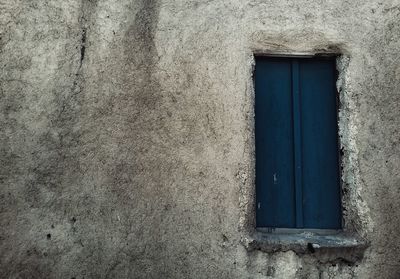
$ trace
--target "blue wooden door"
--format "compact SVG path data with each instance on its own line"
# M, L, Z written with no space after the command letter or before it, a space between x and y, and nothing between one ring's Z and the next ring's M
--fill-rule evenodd
M338 151L337 120L337 97L335 84L336 78L335 63L333 59L319 58L281 58L260 57L256 59L255 82L255 125L256 147L256 215L257 227L338 229L341 225L340 185Z

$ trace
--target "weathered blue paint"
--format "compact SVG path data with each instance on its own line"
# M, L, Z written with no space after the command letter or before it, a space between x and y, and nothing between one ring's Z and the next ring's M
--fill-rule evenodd
M256 170L256 203L257 207L256 216L257 227L302 228L337 229L341 228L341 210L337 126L337 96L335 86L336 76L334 60L325 58L284 58L256 57L255 86L256 95L255 100Z
M338 144L337 117L337 101L335 60L311 59L304 59L300 65L300 80L302 123L302 144L303 200L304 226L310 228L323 228L327 229L340 228L341 224L340 182L339 175Z
M294 164L295 186L294 184L296 195L296 228L303 228L303 217L302 178L302 153L301 118L301 109L300 90L299 67L299 63L297 59L292 59L292 88L293 110L293 118L294 140Z
M256 181L257 189L256 193L257 201L257 225L260 227L295 227L295 196L293 168L294 164L293 133L292 100L291 75L291 61L272 58L259 58L256 63L255 82L256 97L255 108L256 117L255 121L256 131Z

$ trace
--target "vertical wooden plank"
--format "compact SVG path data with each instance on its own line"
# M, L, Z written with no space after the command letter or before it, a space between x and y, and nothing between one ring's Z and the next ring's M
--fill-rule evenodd
M301 128L301 120L300 99L299 76L299 64L298 59L292 59L292 87L293 109L294 140L294 167L295 179L296 207L296 228L303 228L303 218L302 185L302 147Z
M295 227L295 208L293 143L293 117L292 112L291 75L291 60L283 58L276 58L256 57L255 82L255 128L256 150L256 219L257 227L270 227L291 228Z
M341 228L341 211L338 148L337 121L335 64L334 60L321 59L305 59L300 61L300 86L301 96L302 130L303 182L303 202L304 226L308 228L333 229L337 229Z

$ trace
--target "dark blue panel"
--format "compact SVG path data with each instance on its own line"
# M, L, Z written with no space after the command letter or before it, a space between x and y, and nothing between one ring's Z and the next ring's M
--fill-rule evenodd
M303 228L303 218L302 177L302 153L301 118L301 111L300 88L299 63L297 59L293 59L292 64L292 89L293 109L294 143L294 179L295 183L296 203L296 228Z
M256 58L255 83L255 127L256 149L256 219L257 227L279 227L294 228L296 223L295 214L294 164L293 135L293 127L291 75L291 59L286 59L264 58Z
M334 229L341 228L341 205L340 198L337 123L337 98L335 86L336 81L334 60L320 59L301 59L300 62L300 78L302 141L302 153L303 215L304 227L309 228Z

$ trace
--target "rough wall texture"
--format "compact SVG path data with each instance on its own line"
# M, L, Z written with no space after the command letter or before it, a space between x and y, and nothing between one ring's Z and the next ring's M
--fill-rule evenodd
M60 0L46 1L0 0L0 163L0 278L400 278L400 272L400 57L400 4L398 0L377 1L315 0L311 1L259 0L196 1L192 0ZM371 242L363 259L354 263L343 261L325 262L312 255L299 255L291 251L272 253L248 250L243 243L248 236L246 230L254 179L252 53L273 51L310 52L332 48L346 54L348 59L340 90L343 104L341 113L344 125L341 129L346 155L343 178L352 193L347 214L356 220L354 229Z

